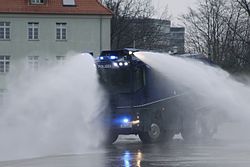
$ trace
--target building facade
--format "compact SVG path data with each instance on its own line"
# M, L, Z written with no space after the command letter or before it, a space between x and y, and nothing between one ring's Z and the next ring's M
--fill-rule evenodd
M153 43L155 44L151 46L151 50L153 50L161 52L167 52L176 53L180 54L185 53L185 28L183 27L175 27L171 26L171 22L170 20L166 20L152 19L152 24L159 28L156 39L158 40Z
M72 52L78 53L83 52L92 52L95 54L99 54L101 50L110 49L110 21L113 14L96 0L0 0L0 82L0 98L6 91L6 79L9 73L26 66L32 70L38 70L41 65L52 61L60 63L66 58L67 53Z
M183 27L170 27L170 35L169 42L171 50L170 51L174 53L181 53L179 54L185 53L185 28Z

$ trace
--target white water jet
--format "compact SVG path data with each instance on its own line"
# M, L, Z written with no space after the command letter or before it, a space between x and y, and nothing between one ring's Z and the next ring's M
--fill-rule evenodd
M162 74L170 80L177 84L182 86L188 90L195 92L195 93L202 98L197 98L197 103L204 104L208 104L213 106L217 112L218 116L224 114L226 121L233 122L243 123L243 127L242 125L236 128L231 129L231 126L228 130L228 134L229 133L236 138L239 133L244 134L240 137L246 137L250 139L249 135L245 130L249 128L250 116L250 89L249 85L238 82L231 77L230 74L221 69L217 67L211 66L201 62L193 59L187 58L186 59L161 53L143 52L134 53L136 56L154 69Z
M0 160L5 160L45 156L52 155L85 153L99 146L104 137L103 131L101 127L101 123L98 119L102 106L106 104L103 97L105 95L99 85L93 58L89 54L73 55L64 65L58 65L44 69L29 76L26 72L20 72L18 76L14 75L10 80L9 85L9 90L5 105L1 110L0 115Z

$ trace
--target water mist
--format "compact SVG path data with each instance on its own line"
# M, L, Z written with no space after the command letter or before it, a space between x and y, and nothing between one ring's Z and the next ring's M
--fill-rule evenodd
M170 80L177 84L181 85L187 89L194 92L202 98L197 98L197 103L206 104L212 105L216 111L218 116L223 114L225 122L229 122L233 126L225 127L222 131L222 127L218 132L217 137L230 138L244 138L249 140L250 137L245 131L249 125L250 119L250 89L249 85L238 82L231 77L230 74L219 68L214 66L208 65L199 61L192 59L186 58L186 59L161 53L141 52L137 52L136 56L147 64L152 68L162 74Z
M9 91L6 100L5 106L1 107L0 120L0 160L14 159L63 154L68 154L83 153L91 151L99 145L104 137L98 116L101 111L102 105L105 105L104 94L102 90L99 86L93 58L88 54L70 56L69 60L65 61L64 65L57 65L45 68L37 72L27 74L27 71L20 72L19 75L14 75L9 78Z

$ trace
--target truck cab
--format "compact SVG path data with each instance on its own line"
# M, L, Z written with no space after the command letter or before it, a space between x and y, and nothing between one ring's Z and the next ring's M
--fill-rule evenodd
M109 126L109 138L110 143L114 142L117 138L119 134L137 134L144 142L150 142L154 140L157 140L160 135L160 129L159 124L151 126L154 121L151 118L158 117L154 110L160 109L161 105L156 107L154 103L162 104L158 100L162 100L166 96L160 95L165 91L159 89L159 85L155 88L157 84L153 84L156 75L152 75L153 73L149 66L144 63L133 54L139 50L131 49L122 49L124 50L107 51L103 51L100 56L96 58L96 65L100 83L107 92L109 100L109 111L106 111L110 117L107 126ZM148 129L152 129L150 133L152 137L144 134L150 130Z
M191 110L187 102L188 96L175 85L166 78L136 57L134 53L140 51L135 49L124 49L120 50L114 50L102 51L95 61L100 83L107 93L108 101L108 106L105 112L108 118L105 122L105 126L108 130L107 143L114 143L120 134L134 134L139 136L143 143L152 143L166 141L170 140L174 134L184 132L185 128L183 123L186 122L192 127L195 121L191 120L190 116L185 116L186 110ZM190 133L185 130L185 136L189 136ZM185 117L190 118L188 121L185 121Z

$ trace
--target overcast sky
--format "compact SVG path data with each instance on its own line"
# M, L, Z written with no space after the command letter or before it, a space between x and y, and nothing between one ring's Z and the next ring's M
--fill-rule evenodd
M176 22L176 18L180 15L185 13L186 11L187 13L187 8L193 6L197 0L152 0L152 2L157 10L160 11L162 11L167 4L168 6L169 14L170 14L175 18L173 18Z

